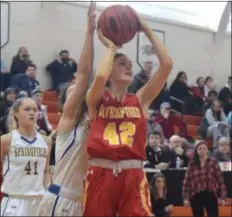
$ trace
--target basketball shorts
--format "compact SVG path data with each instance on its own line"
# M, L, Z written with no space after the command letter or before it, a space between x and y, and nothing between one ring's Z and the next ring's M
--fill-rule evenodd
M49 192L46 192L44 196L40 202L37 214L37 216L81 216L81 214L82 204L78 202L59 196Z
M4 196L1 203L1 216L35 216L37 212L38 203L40 202L41 198L42 197L36 197L38 198L32 197L23 197L17 198L19 197L12 197L10 196L6 197Z
M107 169L99 167L90 166L87 172L85 183L85 192L84 197L83 208L82 212L83 216L153 216L151 210L151 206L149 186L146 177L145 173L140 169L130 169L122 170L116 174L114 173L112 169Z

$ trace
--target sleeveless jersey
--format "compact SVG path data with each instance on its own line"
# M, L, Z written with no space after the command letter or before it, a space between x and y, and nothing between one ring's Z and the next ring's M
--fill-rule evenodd
M56 162L55 169L53 177L53 181L55 185L60 185L73 190L82 191L84 177L87 170L88 164L88 160L87 156L85 152L85 140L87 135L88 127L88 123L86 115L81 122L77 125L75 127L72 131L64 134L58 134L56 140L56 152L55 156ZM82 193L79 194L82 195Z
M11 134L11 144L9 152L6 156L3 162L3 171L4 177L2 187L2 192L11 196L37 196L45 194L44 181L44 172L46 165L46 160L48 152L48 146L46 142L42 136L37 132L36 137L31 141L21 135L17 130L13 130Z
M96 116L90 123L90 130L89 135L87 141L87 153L92 157L103 158L115 161L131 159L145 160L146 129L146 121L142 110L139 103L137 96L133 94L127 94L122 101L116 100L109 92L105 91L104 95L99 105L98 111Z

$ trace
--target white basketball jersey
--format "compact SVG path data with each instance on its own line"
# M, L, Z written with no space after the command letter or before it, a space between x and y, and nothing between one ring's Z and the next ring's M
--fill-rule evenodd
M4 175L3 184L1 190L2 192L11 196L37 196L45 194L44 181L44 172L46 165L46 159L48 152L48 147L46 142L42 136L38 132L35 138L31 141L21 135L17 130L13 130L12 133L11 146L8 154L5 158L3 164L3 177Z
M83 181L88 165L88 158L85 152L85 140L88 132L88 122L86 117L77 125L76 125L72 131L64 134L57 134L56 143L56 155L55 153L56 164L53 179L53 183L78 192L82 195Z

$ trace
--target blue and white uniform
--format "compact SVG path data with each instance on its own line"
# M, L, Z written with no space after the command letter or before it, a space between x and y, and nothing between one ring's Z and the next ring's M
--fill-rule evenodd
M56 143L56 155L55 153L56 162L54 174L53 179L53 184L49 188L45 195L40 204L39 212L36 214L39 216L81 216L81 211L84 191L83 186L84 178L87 170L88 164L88 160L87 156L85 152L85 140L87 135L88 127L87 128L88 123L86 118L82 118L84 119L70 132L63 134L57 134Z
M41 199L45 192L44 181L44 173L46 165L48 150L48 146L46 142L42 136L38 132L35 138L26 138L21 135L17 130L13 130L11 134L11 142L9 152L5 157L3 161L3 184L0 190L5 194L1 203L1 216L32 216L36 214L37 210L37 205Z

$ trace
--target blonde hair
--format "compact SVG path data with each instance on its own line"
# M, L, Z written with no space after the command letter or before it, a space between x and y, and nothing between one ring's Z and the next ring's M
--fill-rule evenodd
M14 117L13 107L11 107L9 111L9 112L6 123L7 125L7 127L10 133L12 130L18 129L17 128L17 124Z

